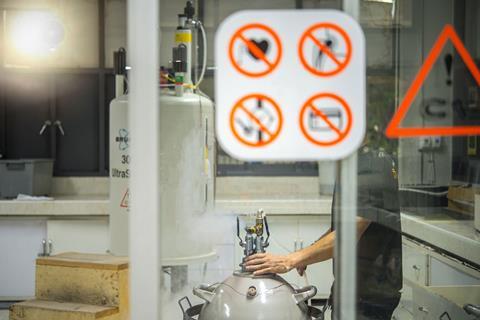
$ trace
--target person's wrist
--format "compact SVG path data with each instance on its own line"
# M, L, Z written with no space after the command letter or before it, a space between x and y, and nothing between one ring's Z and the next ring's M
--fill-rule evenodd
M288 259L289 265L291 268L291 269L295 268L299 266L300 257L298 252L293 252L288 255Z

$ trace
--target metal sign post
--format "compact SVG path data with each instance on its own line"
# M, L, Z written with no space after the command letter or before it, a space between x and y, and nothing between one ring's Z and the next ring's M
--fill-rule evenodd
M340 183L340 199L338 209L334 218L334 224L336 232L334 256L336 260L335 267L334 304L336 319L341 319L356 320L356 294L357 244L357 231L356 227L357 205L357 152L338 162L337 166L338 170L337 179L337 183Z
M335 265L335 285L334 289L335 295L334 305L337 319L356 320L356 301L357 281L356 277L357 263L357 231L356 227L357 205L357 154L355 151L352 155L340 161L338 167L339 173L337 178L341 185L339 213L335 215L334 223L337 234L335 238L335 255L337 262ZM359 15L359 0L343 0L343 5L344 11L358 21Z
M158 101L159 39L159 0L145 0L141 1L129 0L128 5L128 51L131 65L129 95L129 120L131 144L130 181L130 212L129 229L130 277L130 291L131 319L160 319L160 243L159 160L159 135L160 113Z

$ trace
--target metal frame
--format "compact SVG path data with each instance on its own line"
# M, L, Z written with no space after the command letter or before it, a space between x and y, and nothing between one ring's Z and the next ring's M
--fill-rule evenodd
M340 205L337 212L341 213L334 216L334 222L336 233L334 254L337 261L335 265L334 303L334 307L336 314L336 318L343 320L355 320L357 311L356 306L357 294L356 290L357 252L357 236L356 232L357 216L357 154L356 152L347 158L340 161L337 167L340 184ZM355 19L359 19L360 0L343 0L343 9Z
M141 1L129 0L127 8L128 26L128 48L130 63L132 69L130 73L129 100L129 119L130 135L133 141L130 148L131 160L129 233L130 273L130 306L132 319L161 319L160 275L161 271L160 262L161 253L160 236L160 186L160 158L159 154L160 110L158 95L159 45L160 5L159 0L145 0Z
M98 75L98 85L99 89L98 94L98 107L99 105L98 116L99 128L103 127L105 123L106 108L108 108L108 104L106 100L106 87L105 74L103 71L105 68L105 0L98 0L98 22L99 36L98 43L99 67L101 71ZM106 128L103 130L98 130L98 169L100 175L108 173L108 165L106 162L106 152L108 152L108 145L106 139Z
M334 307L336 314L336 319L345 320L356 320L356 306L357 296L356 292L357 250L357 187L357 154L356 152L347 158L339 161L337 169L337 181L340 181L339 188L340 201L336 211L337 213L334 217L334 223L336 234L334 252L334 257L337 261L334 266L335 270L334 297Z
M0 122L1 128L6 128L6 116L5 107L4 90L5 92L4 85L4 75L3 70L0 69ZM3 64L4 46L3 47L4 41L4 17L5 13L4 9L0 9L0 62L0 66ZM6 137L3 131L3 133L0 137L3 137L0 141L0 155L4 154L6 147Z

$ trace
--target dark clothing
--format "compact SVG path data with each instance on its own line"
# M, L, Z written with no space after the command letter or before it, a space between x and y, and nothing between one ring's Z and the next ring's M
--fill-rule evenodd
M400 291L402 287L402 249L400 211L399 207L398 186L395 164L392 157L384 153L372 151L360 151L358 158L358 186L357 211L358 216L369 220L370 224L359 240L357 246L357 288L358 300L357 307L359 315L363 315L365 319L390 319L391 315L398 304L400 297ZM334 203L332 207L332 218L335 213L340 196L336 194L339 188L335 188Z
M357 320L380 320L391 319L393 313L395 309L399 302L399 298L398 298L391 301L387 304L383 304L377 305L373 303L369 302L370 303L364 303L360 301L357 305Z

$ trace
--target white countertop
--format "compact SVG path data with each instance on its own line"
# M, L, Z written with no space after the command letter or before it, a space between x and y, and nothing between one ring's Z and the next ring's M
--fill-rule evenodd
M108 215L108 207L109 203L108 196L84 195L79 196L65 196L53 197L53 200L0 200L0 216L85 216L104 216Z
M456 220L447 214L441 213L420 215L416 214L411 214L407 212L402 213L402 228L403 232L416 238L426 242L434 246L456 255L474 263L480 266L480 234L474 227L473 220Z
M230 214L235 215L255 212L261 208L269 215L293 215L297 214L308 215L330 215L332 202L331 197L320 197L322 198L310 199L250 199L216 199L216 209L226 214Z
M65 196L53 197L53 200L0 200L0 216L104 216L108 215L108 207L109 203L108 196L82 195L80 196ZM242 200L236 199L216 199L216 209L225 214L240 214L256 212L259 208L263 208L267 212L272 215L290 214L323 215L330 214L331 204L331 199L327 197L318 199L246 199Z

